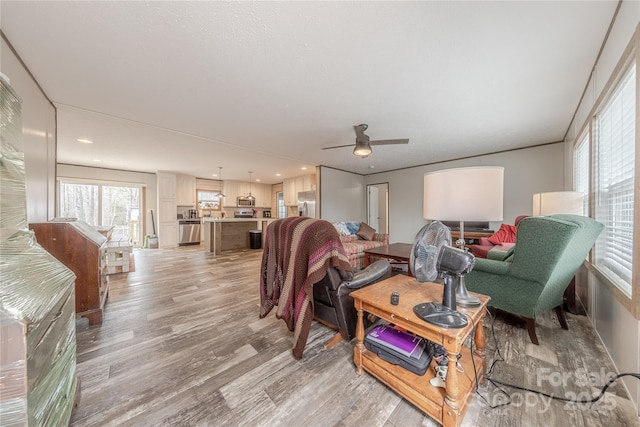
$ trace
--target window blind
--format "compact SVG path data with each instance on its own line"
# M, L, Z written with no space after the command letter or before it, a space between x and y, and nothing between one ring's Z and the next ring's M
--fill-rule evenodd
M574 161L574 191L580 192L584 194L583 205L583 211L585 215L589 215L589 196L590 198L589 189L589 150L590 141L589 132L586 132L584 136L582 137L575 150Z
M634 185L635 165L636 68L634 64L627 72L601 110L596 116L596 150L594 166L595 188L595 219L604 224L605 228L596 242L595 255L595 263L620 289L630 296L631 291L633 248Z

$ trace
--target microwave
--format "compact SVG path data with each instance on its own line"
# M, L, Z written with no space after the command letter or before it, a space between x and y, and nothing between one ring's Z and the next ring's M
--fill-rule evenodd
M255 206L255 198L251 198L244 196L241 196L237 197L237 207L251 207Z

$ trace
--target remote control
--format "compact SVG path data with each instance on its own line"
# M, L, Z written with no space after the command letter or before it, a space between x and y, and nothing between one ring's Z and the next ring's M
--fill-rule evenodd
M398 305L399 303L399 294L396 292L392 292L391 297L391 304L394 305Z

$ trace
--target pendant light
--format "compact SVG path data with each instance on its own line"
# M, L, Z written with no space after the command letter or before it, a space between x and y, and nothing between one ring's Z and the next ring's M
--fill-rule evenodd
M222 175L221 173L222 167L219 166L218 168L219 170L219 175L218 173L219 180L223 182L223 186L224 185L224 181L222 181ZM221 191L219 191L215 194L220 198L226 197L226 195Z
M252 171L249 171L249 194L247 198L251 200L255 200L255 198L251 193L251 189Z

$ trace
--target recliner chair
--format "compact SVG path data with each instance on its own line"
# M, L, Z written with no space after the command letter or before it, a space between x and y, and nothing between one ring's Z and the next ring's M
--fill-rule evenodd
M604 226L591 218L575 215L560 214L543 217L527 217L519 223L515 246L511 255L503 261L477 258L474 269L464 277L468 290L491 296L490 305L494 307L525 318L530 339L534 344L538 344L535 328L535 316L554 308L563 329L568 329L561 307L565 290L578 269L582 264Z
M329 348L343 338L349 340L354 336L357 316L353 301L349 294L353 290L372 284L391 275L391 267L388 261L384 260L372 264L365 269L354 272L334 226L325 220L302 217L291 217L272 222L267 228L260 275L260 318L264 317L277 305L276 316L285 321L289 330L294 331L293 355L297 360L302 357L308 336L311 323L314 318L340 332L324 347Z
M392 269L390 263L386 260L378 260L367 267L354 273L342 271L335 268L329 268L323 279L313 285L314 318L324 324L338 331L337 335L324 346L330 348L342 339L349 341L355 337L355 331L357 320L357 314L350 292L370 285L390 277Z

